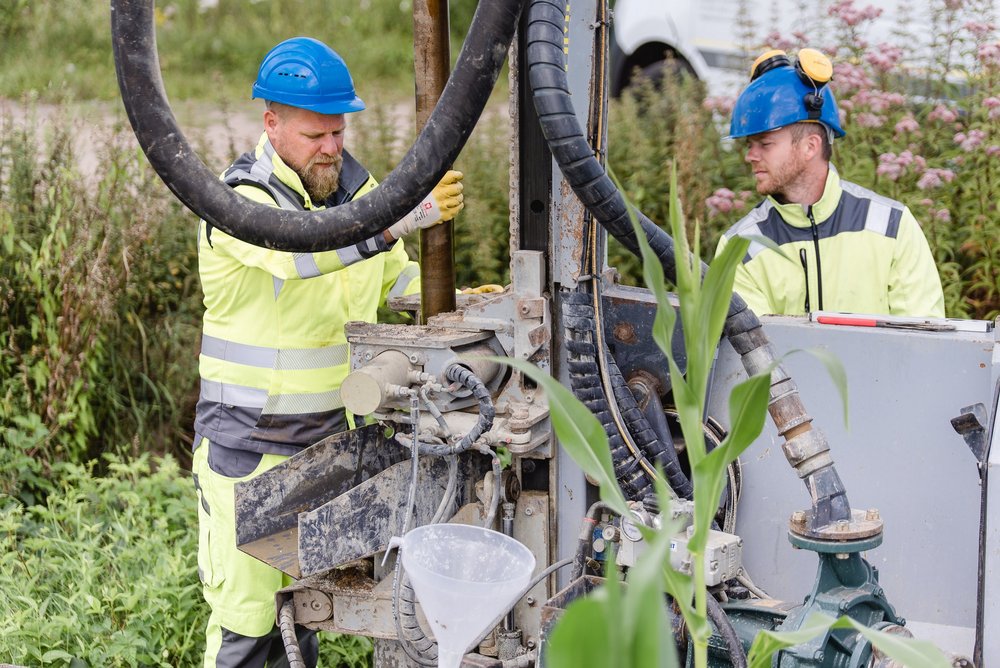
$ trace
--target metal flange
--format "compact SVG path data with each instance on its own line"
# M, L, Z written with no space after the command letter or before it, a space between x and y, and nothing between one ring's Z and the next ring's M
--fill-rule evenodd
M852 509L852 517L850 521L844 519L833 522L817 529L810 528L812 511L797 511L792 514L789 523L789 538L793 545L818 552L836 552L840 553L867 550L882 543L883 522L877 509L862 510ZM828 548L819 546L829 544Z

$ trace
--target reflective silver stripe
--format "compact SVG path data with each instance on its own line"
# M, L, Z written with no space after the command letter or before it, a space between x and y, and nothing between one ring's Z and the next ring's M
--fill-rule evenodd
M275 368L279 370L302 370L326 368L338 366L348 363L349 359L349 345L345 343L322 348L310 349L293 349L279 350L276 359Z
M339 248L336 251L341 262L345 267L355 263L363 259L361 254L355 245Z
M262 409L268 401L267 390L213 381L201 378L201 399L221 404Z
M878 194L873 191L848 181L841 181L841 189L861 199L866 199L870 200L874 203L878 203L893 209L903 209L904 205L898 201L892 199Z
M746 252L748 257L752 259L758 254L766 249L766 246L755 240L751 240ZM764 236L758 224L742 229L740 236L742 237L755 236Z
M277 356L278 350L273 348L232 342L208 335L203 335L201 353L206 356L245 365L266 368L274 368L274 363Z
M333 367L345 364L349 361L349 345L346 343L311 349L279 349L234 342L208 335L203 335L201 353L208 357L261 368L271 368L279 370L307 370Z
M274 299L277 300L278 298L284 283L284 279L272 276L274 291Z
M269 396L262 411L262 415L294 415L320 413L331 411L343 407L340 390L336 389L322 393L310 394L292 394Z
M765 200L762 205L755 208L723 234L727 239L737 235L742 236L750 234L761 234L759 224L766 221L771 211L774 207L770 200Z
M201 379L201 399L227 406L239 406L245 408L260 409L262 415L297 415L329 412L344 407L339 389L318 393L294 394L268 396L266 390Z
M293 253L294 263L300 277L306 279L320 276L321 272L314 256L310 253Z
M865 222L865 229L883 235L887 235L889 222L892 209L884 203L872 200L869 204L868 213Z
M411 264L405 267L400 273L388 294L389 298L393 298L403 296L407 288L412 281L419 276L419 267Z

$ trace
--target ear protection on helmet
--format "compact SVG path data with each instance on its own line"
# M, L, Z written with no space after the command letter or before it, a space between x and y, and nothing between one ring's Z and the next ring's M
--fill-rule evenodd
M756 59L751 68L751 82L773 69L784 66L792 66L803 83L813 89L803 96L803 103L807 111L809 120L820 120L824 101L822 89L833 77L832 63L827 57L816 49L804 48L799 51L793 64L784 50L768 50Z

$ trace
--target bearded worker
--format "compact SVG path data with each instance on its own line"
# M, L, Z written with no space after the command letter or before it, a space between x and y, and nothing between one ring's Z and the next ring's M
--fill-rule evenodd
M781 249L780 253L754 240L736 273L734 288L757 314L801 315L817 310L927 317L944 317L943 292L934 260L919 224L906 206L841 178L831 163L833 139L845 136L834 97L826 85L832 77L832 64L822 53L812 49L802 49L793 63L783 51L768 51L754 62L750 83L735 102L729 135L746 141L746 161L752 168L757 191L767 198L725 233L718 246L717 256L732 236L765 237Z
M274 592L290 583L291 578L235 548L234 483L256 477L306 447L349 426L339 391L350 366L344 326L347 321L375 322L378 307L390 296L420 292L418 266L408 259L401 236L453 218L463 207L462 173L451 170L415 210L383 232L354 246L314 254L274 251L240 241L202 221L199 233L199 267L205 306L200 363L201 389L196 411L193 470L199 497L199 573L211 612L206 632L205 667L286 665L284 647L275 623ZM344 149L348 115L365 109L343 59L325 43L299 36L278 44L262 59L252 97L265 100L264 133L255 149L235 160L221 178L243 196L260 203L292 210L318 210L352 201L377 187L374 177ZM319 656L315 632L295 627L307 666L315 666Z

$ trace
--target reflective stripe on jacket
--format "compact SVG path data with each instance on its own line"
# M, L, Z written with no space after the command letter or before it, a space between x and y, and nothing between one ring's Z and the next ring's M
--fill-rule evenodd
M349 350L343 328L347 321L375 322L379 305L390 295L419 292L419 269L409 260L402 242L387 248L379 235L371 243L318 253L292 253L265 249L238 240L202 222L199 235L199 266L205 306L200 364L201 392L196 411L195 431L221 446L257 452L289 455L345 427L345 416L339 388L349 369ZM322 204L313 204L296 173L274 153L265 133L254 153L241 156L222 177L248 199L285 208L312 210L340 204L371 191L378 183L345 151L339 190Z
M716 252L717 256L732 236L765 237L779 246L785 257L753 239L741 266L737 269L734 288L757 314L805 315L807 299L811 310L822 310L877 314L944 317L943 292L934 260L921 228L907 206L841 179L831 164L822 198L811 207L780 203L769 196L723 235ZM821 268L822 299L818 277Z

